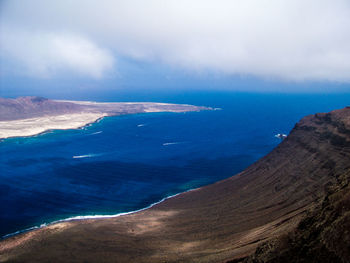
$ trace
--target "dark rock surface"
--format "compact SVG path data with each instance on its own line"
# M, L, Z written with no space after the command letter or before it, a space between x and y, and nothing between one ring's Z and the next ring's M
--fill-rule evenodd
M277 238L262 244L258 247L253 255L243 259L232 261L230 262L243 262L248 263L259 262L313 262L317 263L336 262L350 262L350 187L349 183L350 177L350 159L349 155L350 147L350 128L349 124L350 110L348 108L341 111L336 111L326 114L316 114L313 118L307 117L295 128L307 131L311 131L318 135L319 142L317 146L313 147L307 146L313 152L317 152L319 147L325 143L337 149L340 155L344 158L342 163L338 158L335 159L334 151L329 151L327 160L319 167L322 169L327 169L331 171L331 175L336 179L330 183L325 185L325 193L319 198L315 207L309 210L307 214L298 225L296 229Z

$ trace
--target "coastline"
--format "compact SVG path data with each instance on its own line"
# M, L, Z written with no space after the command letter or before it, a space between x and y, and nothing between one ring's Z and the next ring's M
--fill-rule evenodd
M33 103L33 98L29 98L33 104L33 114L30 116L30 109L19 111L24 111L19 118L15 113L19 109L8 107L8 114L5 119L0 120L0 139L5 139L15 137L27 137L37 135L50 130L58 130L77 129L93 123L102 118L109 116L115 116L129 114L163 112L183 112L207 110L213 109L209 107L203 107L184 104L157 103L147 102L105 102L79 101L57 100L46 100L47 106L45 106ZM44 112L38 111L41 107Z
M106 117L144 113L158 113L163 112L182 113L191 111L210 110L213 108L207 107L202 107L185 104L160 103L148 102L104 102L82 101L60 100L53 100L59 103L70 103L83 106L93 106L93 108L83 108L84 112L72 112L63 114L51 115L47 115L37 117L0 121L0 140L11 138L26 137L36 136L54 130L62 130L79 129L97 122ZM75 216L57 220L30 227L0 236L1 240L34 230L64 222L93 219L112 218L137 213L148 209L166 200L186 192L191 191L195 189L191 189L177 193L173 195L167 196L158 201L140 209L115 214L103 215L93 215Z
M21 230L16 231L12 233L6 234L0 237L0 241L6 240L8 238L12 237L32 231L40 229L57 224L67 222L75 221L79 221L93 219L101 219L116 218L121 216L135 214L149 209L169 199L173 198L182 194L190 192L201 188L203 187L199 187L199 188L188 189L188 190L171 195L165 197L160 200L153 203L143 208L138 209L127 212L123 212L115 214L105 215L95 215L75 216L66 218L53 221L48 223L44 223L38 226L34 226Z
M49 130L60 130L77 129L85 126L95 122L109 115L103 113L76 113L70 114L43 117L6 121L0 121L0 139L4 139L16 137L28 137L37 135L45 132Z

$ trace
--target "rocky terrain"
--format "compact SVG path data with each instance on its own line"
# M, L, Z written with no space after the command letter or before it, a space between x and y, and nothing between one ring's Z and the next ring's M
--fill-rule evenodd
M254 254L248 257L237 260L229 261L230 262L272 262L325 262L350 262L350 187L349 183L350 177L350 171L349 167L350 133L349 125L350 121L350 109L345 109L342 111L336 111L329 114L316 114L314 119L305 119L305 123L297 128L316 131L320 143L327 142L337 149L344 157L344 161L348 163L342 163L339 167L339 161L335 159L332 152L329 152L329 160L322 167L322 168L331 170L331 174L336 179L331 183L325 186L324 196L320 197L313 208L308 211L306 216L301 220L296 229L292 231L260 245L256 250ZM341 169L343 165L345 170Z
M78 220L53 224L43 228L6 239L0 242L0 262L244 262L349 262L350 240L349 216L350 142L350 107L339 110L307 116L296 125L285 140L269 154L240 173L230 178L205 187L178 195L141 212L112 218L100 219Z

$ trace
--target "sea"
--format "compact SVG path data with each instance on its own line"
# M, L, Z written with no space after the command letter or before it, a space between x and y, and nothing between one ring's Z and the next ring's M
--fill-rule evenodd
M212 183L235 175L274 149L282 140L274 136L279 133L288 134L294 126L303 116L345 107L350 104L350 94L279 94L245 93L222 91L194 91L185 93L176 93L146 94L135 96L131 94L103 94L81 98L96 101L147 101L190 104L215 108L217 110L181 113L149 113L108 117L80 129L68 130L54 130L32 137L4 139L0 143L0 237L5 238L13 234L61 220L94 216L116 215L143 209L167 197Z

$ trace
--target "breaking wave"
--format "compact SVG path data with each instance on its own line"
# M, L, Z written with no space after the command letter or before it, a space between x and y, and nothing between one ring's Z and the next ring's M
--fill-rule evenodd
M154 203L153 203L146 207L128 212L124 212L116 214L106 215L94 215L76 216L58 220L50 222L51 223L44 223L39 226L35 226L21 230L2 236L1 239L9 238L10 237L23 233L33 230L39 229L49 225L52 225L58 223L72 221L78 220L93 219L113 218L125 215L133 214L139 212L143 211L152 207L168 199L172 198L181 194L181 193L176 193L178 194L171 195L164 198ZM182 193L189 192L194 190L196 189L190 189Z
M99 131L95 132L88 135L94 135L102 133L104 131Z
M182 142L168 142L166 143L161 144L164 146L173 145L184 143Z
M102 153L100 154L92 154L80 155L72 156L73 159L87 158L96 157L103 155Z

